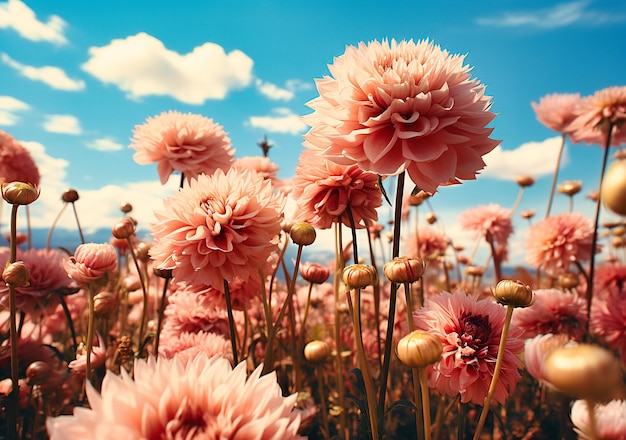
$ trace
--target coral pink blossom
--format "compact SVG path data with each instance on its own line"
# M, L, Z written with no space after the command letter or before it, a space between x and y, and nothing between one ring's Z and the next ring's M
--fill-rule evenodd
M201 331L196 333L183 333L161 339L159 347L159 355L168 358L173 358L175 354L185 364L196 357L198 353L202 353L210 358L216 355L232 360L232 352L230 340L223 336L215 333Z
M85 285L102 280L105 276L109 277L117 271L117 253L114 247L110 244L85 243L78 246L73 256L63 262L67 275L80 285Z
M576 109L576 118L572 121L567 130L572 141L576 143L581 142L606 146L608 127L612 127L610 146L617 146L626 143L626 129L622 126L626 119L626 86L620 87L610 87L598 91L593 95L581 99Z
M564 346L568 344L576 344L565 334L539 334L533 338L525 340L524 357L524 364L528 373L541 383L550 386L545 377L544 370L544 363L546 358L556 349Z
M484 95L485 87L476 79L471 79L471 67L463 64L465 55L452 55L429 41L386 41L381 42L359 43L358 47L348 46L343 56L337 57L329 68L332 75L316 81L320 96L307 103L315 112L303 118L312 128L305 136L305 146L320 151L331 160L346 163L357 163L362 169L382 175L394 175L407 171L413 182L424 191L434 193L438 186L475 178L478 171L485 166L482 156L494 149L500 142L489 137L493 129L485 127L496 117L490 110L490 97Z
M576 116L574 112L577 105L581 98L579 93L563 94L555 93L544 96L540 99L538 103L532 101L531 105L535 113L538 120L545 126L557 132L563 133L571 122Z
M247 156L235 160L232 164L232 168L245 169L249 169L254 171L262 177L271 181L275 188L281 187L283 185L277 175L279 168L277 164L273 162L267 157L259 157Z
M172 269L174 278L192 283L209 285L221 291L224 287L224 280L231 281L238 277L246 283L251 276L258 277L258 269L264 266L269 256L277 247L281 225L284 196L273 192L271 183L249 170L231 169L226 173L218 169L212 176L200 175L187 184L172 197L164 199L165 210L156 213L157 221L151 225L152 234L157 241L149 251L159 269Z
M263 440L300 439L298 432L300 417L293 409L298 395L283 397L274 372L261 376L261 367L256 368L247 378L245 361L233 369L228 360L217 356L210 359L201 354L185 364L179 358L167 359L160 357L157 361L152 357L135 361L134 380L123 368L120 377L108 371L103 380L101 395L88 383L87 392L90 408L76 407L73 415L48 418L46 426L51 439L83 439L116 438L132 440L165 438L174 439L204 438L209 439L250 439Z
M503 208L495 203L468 209L461 213L459 217L459 225L465 230L474 232L479 236L487 237L489 236L495 240L498 244L506 245L508 239L513 231L512 220L511 218L512 214L510 209Z
M411 235L406 241L404 254L408 256L419 257L429 261L437 258L445 253L449 243L449 239L444 234L432 227L428 226L420 226L417 233Z
M587 319L587 306L584 298L575 293L571 293L556 289L539 289L534 291L535 295L535 303L530 307L516 310L512 318L512 324L523 330L525 338L531 338L537 335L550 333L557 334L566 334L571 338L581 342L585 332Z
M229 139L222 126L212 120L201 115L169 111L148 119L143 125L137 125L134 129L130 147L136 150L133 159L141 165L158 162L157 170L162 184L166 183L173 171L178 171L184 174L187 179L193 178L202 173L211 174L217 169L228 170L231 164L234 153Z
M477 296L459 291L453 294L444 292L427 300L425 306L414 313L415 328L426 331L438 337L444 346L442 360L429 368L429 385L450 396L459 394L463 403L470 402L483 405L493 374L506 312L504 307L488 299L479 300ZM522 331L511 325L506 342L501 372L495 391L494 400L503 404L521 377L518 368L522 365L517 356L524 349L524 342L520 337Z
M574 429L581 440L591 440L595 439L608 440L622 440L626 439L626 400L612 400L605 404L594 404L594 416L593 429L589 416L589 412L587 402L583 400L576 400L572 406L571 411L571 420L574 425Z
M594 299L600 296L606 296L610 290L614 289L623 292L626 287L626 264L600 264L595 268L594 283Z
M545 220L535 223L529 228L526 240L526 246L528 250L525 261L533 267L541 267L549 276L555 276L562 272L567 271L571 263L576 261L581 262L591 259L592 246L593 226L592 222L581 213L563 213L556 215L549 216Z
M28 183L35 185L39 185L40 181L40 174L37 166L28 150L19 143L9 134L0 129L0 183L7 183L17 181Z
M350 226L349 216L347 212L348 206L353 217L356 228L364 228L368 226L368 222L377 222L377 209L382 203L382 197L381 192L377 185L378 181L378 175L363 170L355 165L340 165L315 154L309 150L304 150L301 155L296 170L296 175L292 181L293 187L291 195L297 203L296 214L296 220L303 220L320 229L328 229L341 218L343 224Z
M611 289L600 297L594 297L592 304L591 310L590 331L619 353L623 363L626 365L626 298L622 290Z

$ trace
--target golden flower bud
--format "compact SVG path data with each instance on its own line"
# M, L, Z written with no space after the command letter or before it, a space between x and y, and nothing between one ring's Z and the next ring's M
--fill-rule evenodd
M546 357L543 370L546 380L561 392L577 399L590 399L596 401L608 400L614 391L622 386L622 371L619 360L609 351L599 346L588 344L580 344L573 346L566 346L556 349Z
M514 307L524 308L530 306L534 303L535 299L534 293L530 287L520 281L506 280L501 280L496 286L493 292L493 295L497 302L504 305L510 305Z
M302 246L307 246L311 244L315 241L316 237L316 232L314 227L308 223L304 222L296 222L291 226L290 233L291 238L293 241L295 243Z
M172 273L172 269L164 269L154 268L153 273L157 276L161 278L167 279L171 279L173 277Z
M322 265L318 263L303 263L300 269L300 272L303 278L307 281L314 284L322 284L329 278L330 274L330 269L326 266Z
M62 195L62 200L66 203L71 203L75 202L79 199L79 195L77 191L74 189L67 189Z
M133 208L131 204L127 202L126 203L122 203L120 206L120 210L124 213L126 213L126 214L131 212Z
M26 369L26 377L28 385L41 385L46 383L50 377L52 370L51 366L47 363L43 361L35 361L30 364Z
M483 276L485 272L485 270L483 267L472 265L466 267L466 274L473 276Z
M557 192L563 194L570 196L574 195L581 191L582 187L582 181L567 181L560 184L557 188Z
M135 249L136 255L139 260L145 263L146 262L150 259L150 255L149 253L151 246L150 244L144 242L140 242L136 245Z
M600 192L603 205L608 209L613 212L620 215L626 215L626 161L622 160L618 160L610 165L603 178Z
M126 239L134 234L136 225L133 219L127 217L121 220L114 225L112 229L112 234L115 238L120 239Z
M535 214L535 210L531 209L529 209L524 211L520 213L521 218L526 219L531 219Z
M319 340L315 340L308 343L304 348L304 355L307 360L312 363L319 363L327 361L330 358L332 350L329 344L323 341Z
M523 188L532 186L535 182L534 178L528 175L519 175L515 177L515 180L518 185Z
M343 271L343 281L350 289L360 289L372 285L378 281L378 276L374 267L370 265L360 264L353 264L346 267Z
M424 273L425 267L424 261L416 257L402 256L404 257L397 257L385 264L383 270L385 275L389 281L397 283L411 283L420 279Z
M423 331L415 331L400 339L397 344L396 353L399 360L408 367L415 368L422 368L437 362L441 359L443 348L441 341L435 336Z
M574 273L570 272L564 272L559 274L557 280L558 284L561 288L568 289L572 289L576 287L580 284L580 279L578 275Z
M426 214L426 219L427 223L431 224L431 225L435 223L437 221L437 217L436 216L433 212L430 212Z
M13 205L28 205L37 200L40 194L39 188L35 185L28 183L14 181L6 184L2 184L2 196L4 200Z
M615 236L611 238L611 243L614 248L619 248L624 247L625 243L624 241L624 237L620 236Z
M626 225L625 227L622 223L621 225L615 227L612 232L614 236L624 236L626 233Z
M22 261L18 261L13 263L7 263L2 274L2 278L6 285L16 288L29 286L29 280L30 272L27 266Z
M116 309L118 304L118 298L116 294L108 291L103 291L94 296L94 311L96 315L100 317L107 318L111 316Z

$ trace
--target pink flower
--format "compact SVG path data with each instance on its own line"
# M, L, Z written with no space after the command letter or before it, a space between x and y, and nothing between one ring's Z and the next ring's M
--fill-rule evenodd
M232 164L232 168L245 169L249 169L254 171L265 179L270 180L275 188L281 187L282 185L277 175L279 168L277 164L271 161L268 157L246 156L235 160Z
M591 309L590 329L591 333L597 336L612 348L618 351L623 363L626 364L626 300L623 291L618 290L613 288L604 293L604 295L594 298Z
M532 101L531 105L536 114L537 119L545 126L557 132L563 133L571 122L575 117L575 109L581 98L579 93L565 94L554 93L545 96L540 99L538 103Z
M429 385L450 396L459 394L463 403L471 402L480 405L484 403L493 373L506 313L504 307L488 299L479 300L476 296L459 291L453 294L446 292L428 299L424 307L413 313L416 329L423 330L439 337L444 347L442 360L429 368ZM506 342L502 368L494 396L495 401L503 403L515 387L521 376L518 370L521 364L517 356L524 349L524 342L520 337L522 331L511 325Z
M513 230L511 215L511 210L503 208L500 205L494 204L480 206L465 210L459 217L459 224L464 230L473 231L476 235L494 239L498 244L505 245Z
M564 346L567 344L576 344L565 334L539 334L531 339L525 340L524 357L524 364L528 373L541 383L550 386L546 379L543 371L545 359L556 349ZM516 309L518 311L523 309Z
M437 258L445 253L449 243L449 239L445 235L434 228L429 226L420 226L416 234L411 235L406 241L404 254L410 256L419 257L430 261Z
M18 181L35 185L39 185L40 181L40 174L37 166L28 150L27 150L9 134L0 129L0 183L6 183Z
M477 79L470 79L471 66L463 65L464 55L453 55L428 41L385 41L381 42L359 43L358 47L348 46L344 55L337 57L329 68L332 76L316 80L320 96L307 103L315 112L303 119L313 128L305 135L305 146L321 152L331 160L350 164L355 162L363 169L381 175L396 175L406 170L414 183L426 192L434 193L439 185L459 183L459 179L475 179L477 172L485 166L482 156L494 149L500 142L489 138L492 129L486 127L496 115L490 111L490 97L484 95L485 88Z
M595 435L592 431L587 403L585 400L576 400L572 406L571 411L571 419L579 438L585 440L599 439L606 440L621 440L626 439L626 401L622 400L613 400L605 404L594 404L595 428Z
M594 278L594 299L600 296L605 296L610 290L615 289L623 292L626 287L626 264L601 264L596 267Z
M206 284L223 291L223 280L232 281L237 277L246 283L251 276L258 277L258 269L264 266L269 256L277 247L281 225L284 196L273 192L271 183L249 170L230 169L226 174L219 169L211 176L201 175L193 179L173 196L164 201L165 210L156 213L157 221L152 224L152 234L157 242L149 251L159 269L172 269L175 279L197 284Z
M134 129L130 147L136 150L133 159L141 165L158 162L158 172L162 184L166 183L173 171L178 171L184 174L187 179L193 178L202 173L211 174L217 169L225 171L230 167L234 152L232 148L230 139L224 131L222 126L203 116L189 113L185 114L175 111L169 111L148 119L143 125L137 125Z
M571 263L577 261L582 262L591 259L593 226L590 220L580 213L563 213L556 215L549 216L545 220L535 223L529 228L526 240L526 246L528 250L526 257L526 262L534 267L541 267L549 276L555 276L562 272L567 271Z
M351 226L347 212L348 206L353 216L356 229L367 227L367 221L376 222L378 217L376 209L382 205L382 197L381 192L377 185L378 181L378 175L363 170L355 165L339 165L320 156L309 150L304 150L301 155L296 170L296 175L292 181L293 187L291 195L297 204L296 213L296 219L308 222L315 227L322 229L328 229L341 218L344 225Z
M74 255L64 261L64 266L67 273L78 285L85 285L96 282L103 279L107 280L111 276L117 271L117 253L114 247L110 244L85 243L78 246L75 251Z
M534 291L535 295L535 303L530 307L516 310L512 318L512 324L523 330L525 338L531 338L539 334L558 334L562 333L577 341L582 341L585 332L587 319L587 308L585 299L575 293L570 293L557 289L539 289Z
M572 121L567 130L572 141L576 143L583 142L587 144L598 144L605 147L608 127L612 125L613 129L610 146L617 146L626 143L626 131L622 126L626 118L626 86L610 87L598 91L593 95L581 99L576 109L576 118Z
M194 359L200 352L208 357L219 356L229 359L232 359L231 341L226 337L215 333L201 331L196 333L191 333L185 332L162 339L159 348L159 355L169 359L177 355L179 359L185 364Z
M262 440L299 439L298 431L300 420L298 414L292 411L297 398L296 394L284 398L274 372L261 376L261 366L247 377L245 361L233 369L229 361L217 356L210 359L201 354L185 364L176 355L173 359L155 358L135 360L134 379L122 368L120 377L109 372L104 376L101 395L88 383L87 392L90 408L76 407L73 415L48 418L46 426L51 439L94 439L98 438L149 439L159 438L254 439Z

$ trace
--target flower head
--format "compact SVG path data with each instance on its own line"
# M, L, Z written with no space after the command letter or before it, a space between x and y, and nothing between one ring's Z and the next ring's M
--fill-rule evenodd
M511 210L502 207L496 204L491 204L468 209L459 216L459 225L466 230L475 232L477 235L487 237L489 234L497 243L505 245L513 230L511 215Z
M40 182L40 173L29 151L18 142L9 134L0 129L0 183L7 183L17 181L23 182L38 186Z
M201 175L193 179L173 196L164 201L164 210L156 213L157 221L151 225L153 237L157 240L150 253L158 268L172 269L174 278L192 283L209 285L222 290L224 280L230 281L238 277L245 282L252 276L258 277L258 271L277 247L281 224L284 196L273 192L270 182L248 170L231 169L226 173L218 169L212 176Z
M445 292L426 301L425 307L414 313L415 328L437 336L443 345L443 359L429 370L429 384L445 394L452 396L460 394L462 403L470 402L483 405L493 373L506 312L504 307L487 299L478 300L476 296L466 294L460 291L453 294ZM500 403L504 402L521 377L518 368L521 364L517 356L524 348L520 330L511 325L506 342L502 368L493 399Z
M411 256L418 256L430 262L445 254L450 241L446 235L433 227L429 226L420 226L416 234L413 234L409 236L405 243L405 254Z
M594 298L591 309L590 329L591 333L599 337L599 339L618 352L624 364L626 365L626 301L624 295L624 291L615 288L611 288L602 295Z
M173 171L184 173L187 179L195 177L202 173L211 174L217 169L227 170L230 166L234 154L229 137L224 131L222 126L203 116L189 113L185 114L175 111L169 111L148 119L143 125L137 125L134 129L130 147L136 151L133 157L136 162L143 165L158 162L158 173L162 184L166 183Z
M583 400L576 400L572 406L571 411L571 419L579 439L584 440L591 440L597 438L605 440L618 440L626 438L626 400L612 400L605 404L594 404L594 418L593 429L589 417L589 412L587 402Z
M556 334L548 333L546 334L540 334L530 339L526 339L524 351L524 362L527 372L533 377L541 383L551 386L547 381L543 370L544 366L545 360L554 350L567 344L575 344L576 342L570 340L566 334Z
M117 253L114 247L110 244L85 243L78 246L73 256L64 261L64 267L70 277L79 285L85 285L99 281L114 274L117 270Z
M123 368L120 377L109 372L104 377L100 394L88 383L87 394L91 409L76 408L74 415L49 418L46 424L51 439L93 439L113 436L126 439L157 438L205 438L209 439L228 438L253 438L261 440L300 439L297 432L300 424L300 417L292 410L298 395L283 397L274 372L262 376L260 366L247 378L245 361L233 369L228 360L218 356L209 359L206 355L200 354L185 364L175 356L172 360L161 357L135 361L134 380Z
M362 170L357 165L341 165L328 160L309 150L304 150L301 154L296 170L296 175L292 181L293 187L291 194L297 205L296 217L301 220L307 221L317 228L327 229L341 217L342 223L350 227L350 221L346 212L349 206L356 228L362 228L367 227L367 221L376 222L378 217L376 209L382 205L382 195L377 185L378 181L378 175Z
M544 220L534 224L529 228L526 243L528 250L526 257L526 262L534 267L541 267L548 275L555 276L561 272L567 271L571 263L575 261L583 262L591 258L593 226L590 220L580 213L563 213L548 217Z
M540 99L538 103L532 101L531 105L535 113L537 118L542 124L551 129L558 132L563 133L571 122L576 116L574 111L581 98L579 93L565 94L555 93L544 96Z
M492 129L486 127L496 115L490 111L490 97L484 95L485 87L470 75L471 67L463 64L465 56L451 54L429 41L386 41L381 42L359 43L358 47L348 46L344 54L336 58L329 68L332 76L316 80L320 96L307 103L315 112L304 119L312 128L305 136L305 146L321 152L329 159L345 163L357 163L362 169L382 175L395 175L405 171L419 188L434 194L438 186L475 178L477 171L486 166L481 157L495 148L500 142L489 138Z
M605 147L608 127L612 126L611 141L610 146L617 146L626 142L626 130L623 125L626 120L626 86L604 88L589 96L581 99L576 108L576 118L572 121L567 130L572 141L576 143L583 142L587 144L598 144Z

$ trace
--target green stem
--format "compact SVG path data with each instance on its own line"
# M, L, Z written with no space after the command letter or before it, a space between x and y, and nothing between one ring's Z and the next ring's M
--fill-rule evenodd
M562 155L564 148L566 135L563 132L560 146L556 164L551 185L551 189L548 202L546 214L546 219L550 214L552 204L556 186Z
M339 438L343 437L347 440L349 437L345 409L343 366L341 338L341 317L339 309L339 294L342 283L342 273L344 268L341 220L340 219L334 224L335 232L335 272L333 282L335 304L334 311L335 366L336 382L340 412L339 416L340 430Z
M170 282L170 278L165 278L164 283L158 314L157 328L156 330L154 351L155 357L158 357L158 352L160 340L160 336L164 314L167 302L167 294Z
M142 347L147 326L148 319L148 294L146 286L146 281L141 270L137 257L136 257L131 238L130 235L127 239L128 246L139 278L142 290L143 300L143 304L142 315L138 337L138 347L140 347L140 354L141 352L141 347Z
M81 239L81 243L83 244L85 243L85 239L83 233L79 220L76 209L75 204L75 202L71 202L74 214L76 220L77 226Z
M87 343L86 350L87 354L86 361L86 380L90 382L92 378L91 363L91 357L93 345L94 332L95 326L95 315L94 311L95 307L95 303L94 298L95 294L95 290L91 282L88 286L88 322Z
M234 321L232 305L228 282L225 278L224 281L224 289L227 311L229 326L230 339L234 365L238 365L239 361L238 360L237 341L236 330Z
M427 368L419 368L419 381L421 388L423 418L424 436L426 440L431 440L431 431L430 408L429 391L427 373Z
M414 395L416 430L418 440L424 440L425 432L420 428L425 426L425 421L423 418L423 396L421 396L422 390L420 390L420 386L421 380L419 374L419 370L416 368L411 368ZM413 304L411 292L411 284L407 282L408 283L404 283L404 289L406 301L406 305L407 321L410 335L414 330L413 313ZM429 440L429 436L425 438ZM419 417L421 413L422 418Z

